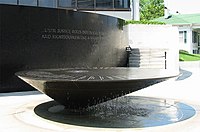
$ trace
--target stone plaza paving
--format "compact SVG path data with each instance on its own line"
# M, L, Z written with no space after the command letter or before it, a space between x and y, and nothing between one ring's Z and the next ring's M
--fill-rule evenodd
M180 132L200 132L200 102L199 93L200 89L199 85L200 79L200 61L196 62L180 62L181 73L179 77L175 79L174 78L148 87L130 94L127 96L139 96L156 98L160 98L168 100L168 99L185 103L191 106L196 110L196 114L192 117L186 120L176 123L162 126L141 128L106 128L86 127L74 125L60 123L47 120L38 116L34 112L34 108L38 105L45 102L51 101L52 99L41 93L37 91L24 92L8 93L0 93L0 107L1 105L0 114L0 132L23 132L30 131L28 132L34 131L49 132L53 131L68 132L75 132L84 131L82 132L91 131L109 131L113 132L117 131L122 132L120 131L130 132L136 131L145 132L169 132L173 131Z

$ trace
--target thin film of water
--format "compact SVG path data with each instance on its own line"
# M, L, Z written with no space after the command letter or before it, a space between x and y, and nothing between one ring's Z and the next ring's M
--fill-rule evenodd
M189 106L185 105L181 103L177 103L173 101L160 100L151 98L137 97L129 96L125 96L120 98L119 98L91 107L88 109L89 113L90 116L97 122L101 124L102 126L107 127L114 127L114 128L118 127L122 128L123 127L127 128L134 127L147 127L164 125L177 122L186 119L188 115L188 112L193 115L195 112L193 108Z
M53 101L52 101L38 105L35 109L35 113L43 118L62 123L75 125L82 126L92 127L107 128L140 128L158 126L165 125L182 121L187 119L195 115L195 110L190 106L183 103L173 101L173 100L158 99L154 98L144 97L128 96L124 96L93 106L83 110L72 110L66 109L61 105Z

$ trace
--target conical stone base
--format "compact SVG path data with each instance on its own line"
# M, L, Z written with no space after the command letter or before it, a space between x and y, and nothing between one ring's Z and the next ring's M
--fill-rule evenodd
M38 90L42 92L52 98L56 101L64 105L68 108L76 109L79 108L83 108L104 102L124 95L130 93L162 81L172 76L169 75L166 70L158 69L148 69L126 68L118 68L107 67L103 68L93 68L87 69L83 68L75 69L77 68L57 69L42 69L27 71L23 71L16 73L17 76Z

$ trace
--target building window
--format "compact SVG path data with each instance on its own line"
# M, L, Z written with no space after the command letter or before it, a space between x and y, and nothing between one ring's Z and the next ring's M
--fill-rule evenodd
M94 8L94 0L77 0L77 4L78 8L87 8L85 9L90 8Z
M114 6L113 0L96 0L96 8L113 8Z
M179 43L182 43L186 44L187 42L187 31L179 31Z
M47 7L56 8L57 0L39 0L38 2L40 3L38 5L41 7Z
M193 50L193 54L200 54L200 48Z
M182 32L184 33L184 42L186 45L187 41L187 31Z
M60 7L69 8L75 8L76 2L76 0L59 0L58 3L59 8Z
M130 9L130 0L0 0L0 4L10 4L19 5L36 6L43 7L58 8L56 7L65 8L81 9L98 10L115 10L117 9L129 11Z
M114 3L114 7L117 8L129 8L130 1L128 0L115 0Z
M33 6L37 6L37 0L19 0L19 5L24 5Z
M0 0L0 4L17 4L17 0Z
M194 31L192 33L192 41L193 43L197 43L198 37L198 33Z

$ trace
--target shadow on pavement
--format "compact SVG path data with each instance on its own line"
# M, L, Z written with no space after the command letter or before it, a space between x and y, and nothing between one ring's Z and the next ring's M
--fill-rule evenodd
M184 80L188 78L192 75L192 72L186 70L180 69L180 71L181 75L175 80L178 81Z
M32 95L36 95L43 94L41 92L37 91L33 90L35 91L28 91L16 92L4 93L0 93L0 97L11 96L23 96Z

